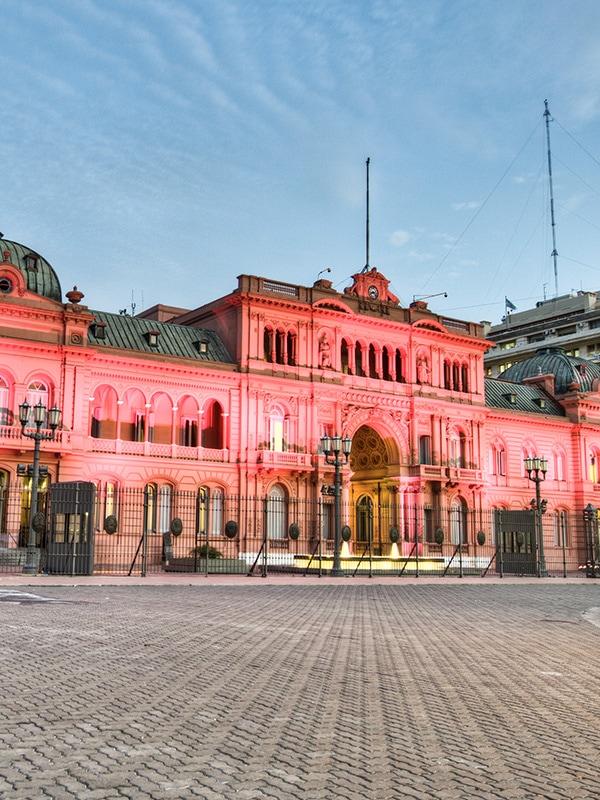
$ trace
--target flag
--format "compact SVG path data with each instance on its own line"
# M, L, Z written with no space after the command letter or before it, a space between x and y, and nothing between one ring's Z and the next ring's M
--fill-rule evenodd
M516 310L516 306L505 296L505 305L507 312Z

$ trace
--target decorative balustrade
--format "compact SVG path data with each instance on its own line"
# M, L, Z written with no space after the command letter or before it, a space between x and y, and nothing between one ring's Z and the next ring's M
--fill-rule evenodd
M135 455L160 458L169 458L185 460L224 462L229 462L229 450L198 447L189 447L180 445L149 442L136 442L117 439L105 439L89 437L88 442L89 449L94 452L111 453L127 455Z
M300 467L305 468L312 468L312 455L308 453L281 452L266 450L257 451L256 457L256 461L265 465L284 466L296 468Z
M21 425L17 426L0 426L0 439L7 439L17 441L21 441L25 447L33 449L33 444L25 437L22 434ZM51 451L59 449L65 444L70 444L71 432L62 430L56 430L53 439L44 441L44 450L49 450Z

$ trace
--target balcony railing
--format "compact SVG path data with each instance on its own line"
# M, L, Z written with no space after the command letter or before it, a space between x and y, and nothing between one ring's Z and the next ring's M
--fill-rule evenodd
M257 463L268 465L309 468L312 468L312 455L308 453L281 452L266 450L257 451L256 458Z
M184 460L223 462L229 462L229 450L198 447L190 447L179 445L148 442L136 442L117 439L105 439L89 437L88 441L89 449L95 452L110 453L161 458L170 458Z
M33 449L34 446L30 439L28 439L22 435L21 425L17 426L0 426L0 439L5 439L16 441L22 441L24 445L29 449ZM53 439L47 440L43 444L44 449L48 449L53 450L60 449L62 445L70 444L71 431L56 430Z

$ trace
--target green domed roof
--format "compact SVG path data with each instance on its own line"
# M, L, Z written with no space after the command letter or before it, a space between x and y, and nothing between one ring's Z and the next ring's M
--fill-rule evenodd
M8 253L8 261L20 269L26 280L28 290L52 300L62 302L62 292L60 282L56 273L50 264L41 256L30 248L21 244L4 239L0 239L0 254Z
M547 375L551 374L555 376L555 391L557 395L565 394L575 388L584 392L592 391L594 381L600 379L600 364L591 360L567 355L561 347L544 347L537 350L535 355L522 361L517 362L503 372L502 377L509 381L520 382L524 379L540 375Z

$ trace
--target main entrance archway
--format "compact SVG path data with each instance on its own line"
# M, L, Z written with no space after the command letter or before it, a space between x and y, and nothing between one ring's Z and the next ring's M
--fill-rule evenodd
M399 472L399 460L397 444L393 438L384 438L379 432L369 425L363 425L354 433L350 463L352 472L350 492L350 496L353 536L355 543L355 553L362 554L367 547L375 555L387 555L391 546L390 535L391 528L398 525L398 505L397 476Z

